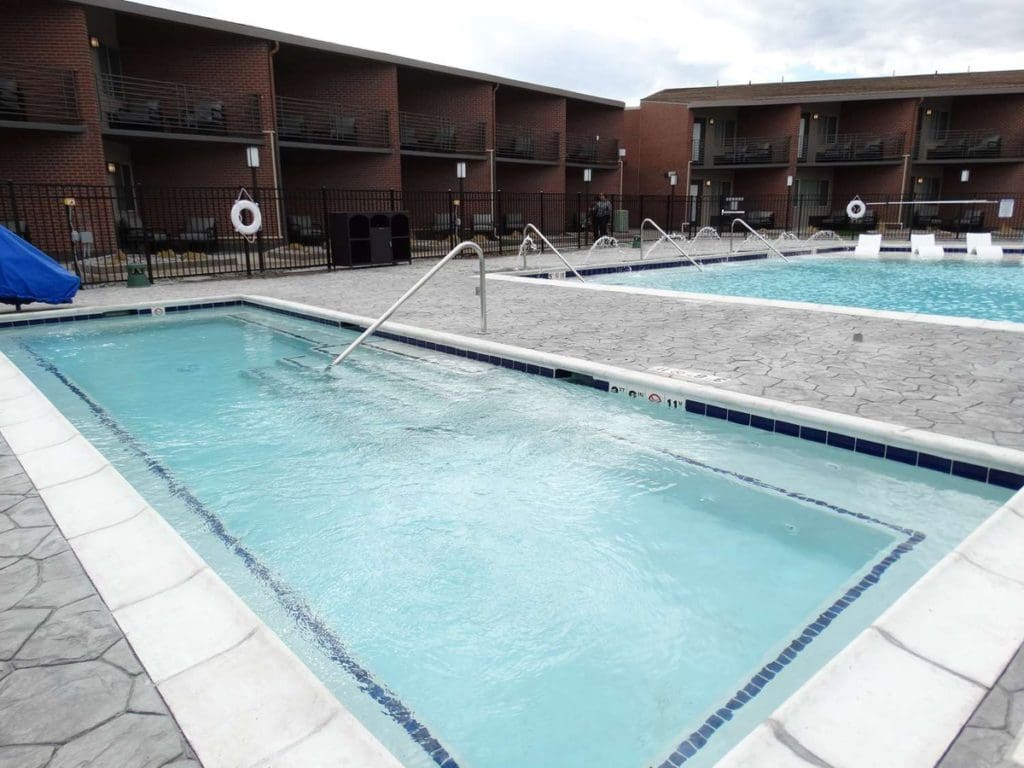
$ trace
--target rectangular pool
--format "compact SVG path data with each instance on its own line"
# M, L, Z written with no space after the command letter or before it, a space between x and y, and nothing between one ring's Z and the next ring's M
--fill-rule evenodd
M590 282L644 288L803 302L1024 323L1024 267L1018 263L967 261L927 261L903 258L866 259L832 256L819 258L793 257L787 262L777 259L706 265L702 271L689 267L617 272L586 278Z
M0 332L0 347L406 766L644 768L681 753L691 765L711 765L1012 494L1009 490L687 413L618 399L588 387L387 341L375 341L328 375L323 366L355 333L242 305L155 316L105 319Z

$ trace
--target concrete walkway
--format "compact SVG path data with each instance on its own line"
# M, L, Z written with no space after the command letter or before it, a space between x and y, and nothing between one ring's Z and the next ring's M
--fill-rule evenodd
M62 535L17 459L0 437L0 768L200 768L183 734Z

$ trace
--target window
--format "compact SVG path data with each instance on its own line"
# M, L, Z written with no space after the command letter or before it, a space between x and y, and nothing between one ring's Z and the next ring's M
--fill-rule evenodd
M827 207L830 203L830 183L828 179L798 179L796 183L796 200L795 205L805 204L806 205Z
M798 161L806 161L807 157L807 128L810 117L809 113L803 113L800 118L798 132Z
M699 119L694 122L693 127L691 153L691 159L696 164L703 164L704 147L705 125L704 119Z
M826 144L833 144L837 141L838 131L838 116L821 116L819 123L819 134L822 142Z

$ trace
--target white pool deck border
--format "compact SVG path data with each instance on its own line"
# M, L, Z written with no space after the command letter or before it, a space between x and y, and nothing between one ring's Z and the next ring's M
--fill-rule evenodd
M687 302L709 302L806 311L870 318L1017 333L1024 333L1024 323L956 316L874 309L797 301L681 291L633 286L628 286L589 282L585 274L582 282L558 269L530 268L512 272L488 273L486 279L541 286L602 291L635 295L644 295ZM831 251L824 253L786 255L791 260L830 257L854 258L865 261L937 261L910 258L908 254L885 253L880 257L854 256L852 252ZM675 267L692 269L687 260L679 258L667 259L650 259L576 266L581 269L617 268L656 264L668 269ZM743 252L727 252L722 254L707 254L694 256L699 264L706 258L750 255ZM946 261L966 261L991 265L997 261L972 258L947 258ZM730 266L738 269L753 262L744 261L709 264L704 266ZM539 274L558 275L565 279L545 279L530 276ZM1019 259L1006 259L1007 263L1017 264ZM632 270L620 269L625 274Z
M215 573L6 356L0 355L0 428L206 768L357 766L361 768L398 768L400 764ZM720 761L719 766L807 766L824 762L836 768L873 765L934 766L1024 640L1024 491L1020 490ZM384 331L593 376L617 386L687 398L1010 471L1024 473L1024 452L743 394L563 356L389 322ZM373 319L277 299L247 294L31 313L32 319L237 300L362 326Z

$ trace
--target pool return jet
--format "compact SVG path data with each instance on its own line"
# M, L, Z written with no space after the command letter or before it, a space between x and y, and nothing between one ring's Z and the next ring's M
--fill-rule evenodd
M527 253L536 251L537 247L535 242L530 234L531 231L536 234L539 239L556 254L562 262L581 282L586 282L580 274L569 262L564 256L535 225L529 223L523 228L524 239L519 249L517 257L517 263L521 258L523 270L527 268L526 257Z
M463 252L468 250L476 253L479 263L479 286L477 291L480 298L481 326L481 333L487 333L486 306L486 281L485 256L481 246L471 241L464 241L454 247L433 267L396 301L358 337L327 366L325 370L329 370L343 361L384 323L389 319L396 310L410 298L453 258Z

